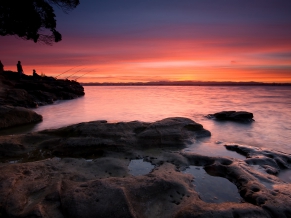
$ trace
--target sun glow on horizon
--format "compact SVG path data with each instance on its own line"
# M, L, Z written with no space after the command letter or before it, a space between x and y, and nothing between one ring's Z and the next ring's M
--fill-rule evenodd
M43 66L23 65L25 75L32 75L32 70L36 69L36 73L56 77L59 79L65 79L76 80L80 82L115 82L119 83L134 82L174 81L223 81L246 82L252 81L261 82L291 82L289 66L269 66L244 65L222 62L218 65L219 62L212 62L217 66L208 66L201 61L182 61L158 61L131 63L123 63L112 65L108 64L98 65L87 65L73 66L69 65L57 66ZM4 70L9 70L16 71L14 66L7 66Z
M6 70L16 70L16 64L19 59L26 74L31 76L33 68L38 73L65 79L75 79L81 82L132 82L196 80L205 81L246 81L269 82L291 82L291 33L290 29L291 19L290 10L291 2L287 0L280 2L262 1L230 1L226 4L216 1L191 1L187 0L175 1L150 1L134 2L98 1L84 2L68 15L64 15L62 11L56 11L58 18L58 28L61 32L63 37L62 41L51 46L44 45L30 41L18 40L12 36L1 36L0 47L0 59L4 65Z
M43 74L63 79L67 78L81 82L140 82L163 81L181 81L188 80L211 81L236 81L279 82L291 82L291 40L287 41L281 40L274 43L272 38L260 40L255 37L246 43L244 38L234 37L209 38L210 37L194 39L170 37L166 40L150 38L142 39L111 41L108 39L101 39L95 42L88 40L88 42L76 43L74 48L72 48L72 39L61 44L55 49L52 47L37 45L31 46L23 41L18 41L14 44L17 48L21 47L25 50L32 51L22 58L23 59L10 57L10 59L1 58L6 70L11 70L16 71L16 66L17 60L21 60L25 74L31 75L34 68L38 74ZM39 55L40 49L44 54Z

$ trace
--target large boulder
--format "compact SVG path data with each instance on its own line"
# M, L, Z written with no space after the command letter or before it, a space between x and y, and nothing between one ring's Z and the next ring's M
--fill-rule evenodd
M19 107L6 106L8 105L4 106L0 106L0 129L16 126L27 124L35 123L43 121L42 120L42 116L31 110L25 108Z
M208 137L212 134L203 128L203 126L187 118L176 117L174 118L169 118L159 121L151 123L136 121L129 122L109 123L105 121L96 121L81 123L57 129L46 130L23 136L15 136L11 138L0 139L0 144L8 144L11 146L2 146L0 154L0 158L13 157L13 151L11 151L12 143L17 147L21 146L21 150L15 150L15 157L19 157L20 151L26 157L28 153L33 160L43 156L50 157L56 156L61 157L66 156L82 157L95 156L99 156L103 154L105 150L123 151L125 147L130 146L138 148L159 148L172 147L181 148L201 137Z

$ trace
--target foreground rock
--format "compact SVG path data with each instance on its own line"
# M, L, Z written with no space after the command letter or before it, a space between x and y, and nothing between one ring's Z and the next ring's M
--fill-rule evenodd
M291 211L291 184L281 180L267 169L271 167L278 172L284 168L290 168L291 155L239 145L226 145L226 148L240 153L246 156L246 160L240 160L224 157L210 157L179 151L184 146L200 137L205 137L211 134L200 125L186 118L170 118L152 123L138 122L118 123L112 124L105 121L98 121L78 124L63 128L16 136L0 136L0 152L1 158L4 162L0 165L0 216L21 217L290 217ZM208 203L202 201L193 184L194 176L182 172L190 166L203 166L207 173L214 176L224 177L235 184L243 200L242 202ZM154 169L145 175L137 176L132 176L129 171L128 166L132 159L141 159L154 165ZM254 164L264 166L265 171L258 171ZM17 161L13 164L6 161Z
M0 129L27 124L35 123L43 121L42 120L42 116L38 114L31 110L25 108L19 107L4 106L0 106Z
M240 122L249 122L253 121L253 114L249 112L243 111L223 111L214 114L210 114L206 116L209 118L213 118L219 120L228 120Z
M290 155L279 151L270 151L266 149L258 148L249 146L232 144L228 144L224 146L226 147L226 149L233 151L234 151L247 157L247 158L246 162L251 165L259 165L263 167L264 170L265 168L266 173L276 175L283 169L291 169L291 159Z
M22 75L20 80L17 72L6 71L1 74L0 79L1 84L0 91L0 105L20 106L30 108L50 104L57 100L67 100L76 98L84 95L84 89L78 82L69 80L62 80L56 79L52 77L38 77L36 78L32 76Z
M147 148L168 147L172 146L177 147L183 147L188 143L190 143L201 137L207 137L211 135L209 131L204 129L202 125L186 118L168 118L163 120L151 123L135 121L131 122L109 123L105 121L95 121L86 123L82 123L58 129L46 130L35 133L24 135L10 137L4 136L0 138L1 151L0 156L2 159L6 157L11 157L20 158L19 154L23 158L28 154L30 158L40 158L37 156L30 156L41 151L44 156L67 156L71 157L73 156L84 157L97 155L98 156L106 150L121 151L127 147L140 148ZM16 149L11 149L13 147Z

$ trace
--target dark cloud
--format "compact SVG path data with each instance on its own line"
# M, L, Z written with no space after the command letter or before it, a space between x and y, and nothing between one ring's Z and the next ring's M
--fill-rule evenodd
M286 59L291 60L291 50L288 52L272 53L266 53L261 55L262 57L271 58L282 59ZM290 68L291 70L291 65Z
M248 0L241 1L241 0L185 0L146 0L142 1L130 0L117 1L115 0L97 1L83 0L76 10L72 11L69 15L63 14L60 10L57 14L60 29L64 29L75 31L85 31L99 33L106 31L120 31L120 29L127 30L139 30L142 28L148 28L154 26L166 25L195 24L238 24L271 23L291 23L291 1L287 0L258 0L254 1Z

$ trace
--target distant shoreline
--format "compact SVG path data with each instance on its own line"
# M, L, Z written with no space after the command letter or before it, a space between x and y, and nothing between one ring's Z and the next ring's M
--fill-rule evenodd
M180 82L153 82L139 83L141 82L134 83L136 82L130 83L79 83L83 86L291 86L291 83L273 83L253 82L195 82L184 81Z

